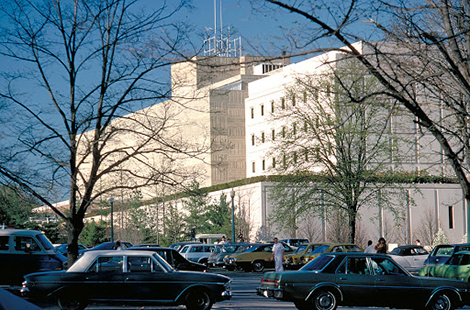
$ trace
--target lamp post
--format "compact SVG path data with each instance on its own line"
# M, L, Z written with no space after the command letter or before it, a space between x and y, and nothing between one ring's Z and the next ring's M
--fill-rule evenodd
M232 242L235 242L235 231L234 214L234 202L235 192L233 188L232 189L230 193L231 200L231 204L232 210L231 209L232 223Z
M114 199L112 195L109 199L111 209L111 213L109 214L111 214L110 219L111 217L111 242L114 242L114 238L113 221L113 207Z

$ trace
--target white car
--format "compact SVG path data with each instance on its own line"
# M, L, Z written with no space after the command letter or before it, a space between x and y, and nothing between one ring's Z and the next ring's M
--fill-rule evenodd
M403 267L411 272L417 272L420 268L424 267L424 262L430 254L422 246L414 245L406 245L397 247L387 254L391 257Z

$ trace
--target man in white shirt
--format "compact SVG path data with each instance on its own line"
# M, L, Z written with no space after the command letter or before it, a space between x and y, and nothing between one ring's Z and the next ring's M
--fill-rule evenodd
M373 245L373 244L372 240L369 240L368 243L368 245L364 252L367 253L375 253L378 251L376 251L374 246Z
M273 258L275 263L275 270L276 272L280 272L284 271L283 266L284 246L280 243L278 242L278 238L274 238L274 243L272 251Z

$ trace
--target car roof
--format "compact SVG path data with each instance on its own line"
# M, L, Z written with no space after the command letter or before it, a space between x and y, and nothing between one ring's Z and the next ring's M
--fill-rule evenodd
M34 235L41 234L43 233L37 230L16 229L11 229L11 228L9 229L0 229L0 235L2 236L15 234L16 235Z
M400 249L415 248L423 248L423 246L417 245L401 245L403 246L398 246L395 248L393 249Z
M85 268L89 266L98 256L115 256L119 255L134 256L149 256L153 255L152 251L138 250L118 250L120 251L112 250L97 250L91 251L84 252L82 256L66 271L70 272L81 271Z
M138 247L134 246L126 249L127 250L137 251L135 250L145 251L163 250L170 251L177 251L173 248L165 247Z

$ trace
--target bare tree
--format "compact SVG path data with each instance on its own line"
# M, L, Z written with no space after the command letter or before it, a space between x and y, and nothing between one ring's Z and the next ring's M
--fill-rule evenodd
M421 215L418 227L413 233L415 239L419 239L423 245L431 245L434 238L438 231L437 221L433 209L427 208Z
M8 65L2 67L0 98L9 105L9 117L15 119L15 127L9 130L12 139L5 141L11 144L1 150L0 175L19 184L52 209L65 221L68 231L68 262L72 264L78 255L77 240L83 228L83 219L92 202L104 195L120 189L133 190L153 184L178 184L188 177L177 165L183 154L193 157L204 151L196 146L182 143L171 107L179 102L170 101L160 102L169 97L171 90L162 77L172 63L185 57L186 25L175 22L175 14L189 5L186 0L167 2L151 11L138 6L138 1L78 1L44 0L40 1L15 1L3 4L0 12L2 21L0 44L0 54ZM71 205L67 211L55 208L50 198L53 192L65 188ZM154 153L165 159L155 163L148 158ZM142 109L159 102L159 109ZM108 184L99 184L106 178L113 181ZM133 168L137 162L141 168ZM130 113L140 108L139 113Z
M369 96L364 94L377 93L381 86L374 77L367 74L363 67L345 60L342 64L336 63L335 67L318 74L309 74L297 78L294 85L286 90L286 99L291 101L273 115L273 122L292 124L290 128L283 128L274 140L271 154L279 164L273 169L278 173L292 176L282 179L271 195L276 201L277 210L274 214L276 222L287 227L294 227L296 219L309 209L315 210L318 216L323 217L326 209L328 214L341 214L348 222L348 242L355 243L357 215L361 208L376 205L378 194L390 210L402 202L397 199L390 199L403 190L398 186L388 186L393 178L384 178L385 175L391 175L391 162L396 172L400 172L396 143L390 142L399 140L390 129L389 123L390 115L394 109L393 105L384 102L384 98L377 95ZM334 241L343 240L343 235L333 236Z
M470 138L468 121L470 116L468 101L470 93L470 50L468 46L468 23L470 19L470 5L464 1L421 0L393 2L381 1L331 1L314 6L310 1L288 1L266 0L266 3L296 14L309 25L299 30L305 35L295 42L296 46L311 47L315 44L325 44L325 38L333 39L330 46L343 45L341 49L345 54L363 64L367 69L384 87L381 93L394 99L415 118L413 120L421 132L431 133L440 148L439 152L445 157L458 181L468 205L470 201L470 183L468 169ZM387 39L384 42L371 42L370 37ZM362 44L353 44L360 40Z

